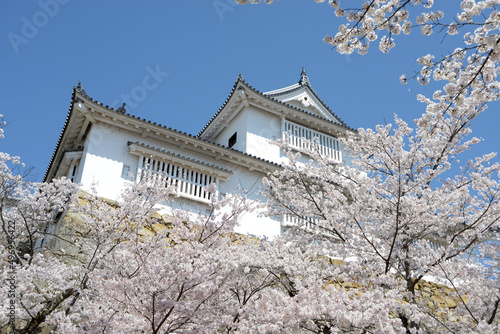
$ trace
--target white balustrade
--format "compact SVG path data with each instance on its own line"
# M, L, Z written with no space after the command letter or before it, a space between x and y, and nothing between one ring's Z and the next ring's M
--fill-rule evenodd
M217 183L216 177L193 170L167 162L148 157L142 157L139 168L139 180L143 170L147 170L153 173L154 177L159 177L165 179L165 186L175 185L178 195L187 198L208 203L210 202L211 194L204 189L212 183L218 184Z
M302 228L310 229L314 228L317 224L318 220L318 218L310 217L306 218L306 219L298 217L298 216L290 214L283 214L282 219L282 225L285 227L293 227L291 226Z
M335 162L342 162L342 154L340 144L337 138L330 136L297 124L285 120L284 127L284 140L293 148L298 149L296 150L312 149L311 144L316 138L319 145L320 154L325 157Z

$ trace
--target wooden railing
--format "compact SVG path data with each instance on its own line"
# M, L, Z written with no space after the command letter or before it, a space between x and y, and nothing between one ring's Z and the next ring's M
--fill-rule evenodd
M290 214L283 214L282 219L282 226L287 227L297 227L302 228L311 229L315 227L318 221L318 219L316 218L310 217L306 219Z
M148 170L158 177L164 178L166 187L172 185L176 187L177 193L180 196L207 203L210 203L211 198L211 194L204 189L214 182L217 186L217 178L213 176L171 163L148 157L142 157L139 168L139 180L140 180L144 170Z
M297 124L285 120L284 127L284 140L293 148L298 150L309 149L314 149L309 145L317 138L318 147L321 155L335 162L342 162L342 154L340 144L337 138L330 136Z

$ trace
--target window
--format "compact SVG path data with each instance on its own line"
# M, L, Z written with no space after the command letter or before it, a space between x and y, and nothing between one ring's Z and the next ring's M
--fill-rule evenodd
M237 132L236 132L229 138L228 143L228 147L231 148L236 144L237 140Z
M76 164L72 166L72 172L70 168L71 177L70 179L73 183L74 181L77 169L77 165Z
M121 178L128 180L132 178L131 177L129 174L131 172L130 170L130 166L126 165L123 165L122 168Z

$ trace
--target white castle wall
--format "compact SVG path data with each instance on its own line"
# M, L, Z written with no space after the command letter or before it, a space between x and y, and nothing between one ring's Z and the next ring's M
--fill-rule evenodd
M122 173L124 166L128 166L131 173L136 176L138 170L139 158L129 152L128 141L135 141L176 153L211 164L232 170L234 174L226 181L219 181L219 193L245 193L251 201L261 202L266 200L259 194L264 174L256 171L251 171L241 166L215 159L199 152L186 149L179 151L179 147L168 142L148 137L142 137L138 134L101 123L95 123L88 134L85 142L83 155L75 182L80 183L84 191L91 191L93 186L99 196L111 199L118 200L121 193L127 184L134 181L127 177L123 177ZM237 228L237 232L267 237L271 238L280 234L280 222L266 217L258 217L257 211L245 214L242 218L240 226ZM196 213L204 213L210 208L205 204L178 197L174 204L174 209L181 209Z

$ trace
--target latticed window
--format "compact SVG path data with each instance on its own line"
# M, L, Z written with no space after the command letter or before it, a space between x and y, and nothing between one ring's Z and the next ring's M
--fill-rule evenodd
M215 177L175 163L163 161L159 159L150 157L141 157L139 169L139 181L142 177L143 171L148 170L158 177L164 178L166 187L172 185L176 187L178 195L184 197L200 201L209 203L212 195L204 189L212 183L217 184L217 178Z
M330 160L337 162L342 162L342 154L340 144L337 138L330 136L300 125L285 120L284 125L283 141L284 139L290 147L300 150L307 149L312 149L310 142L317 138L320 154Z

